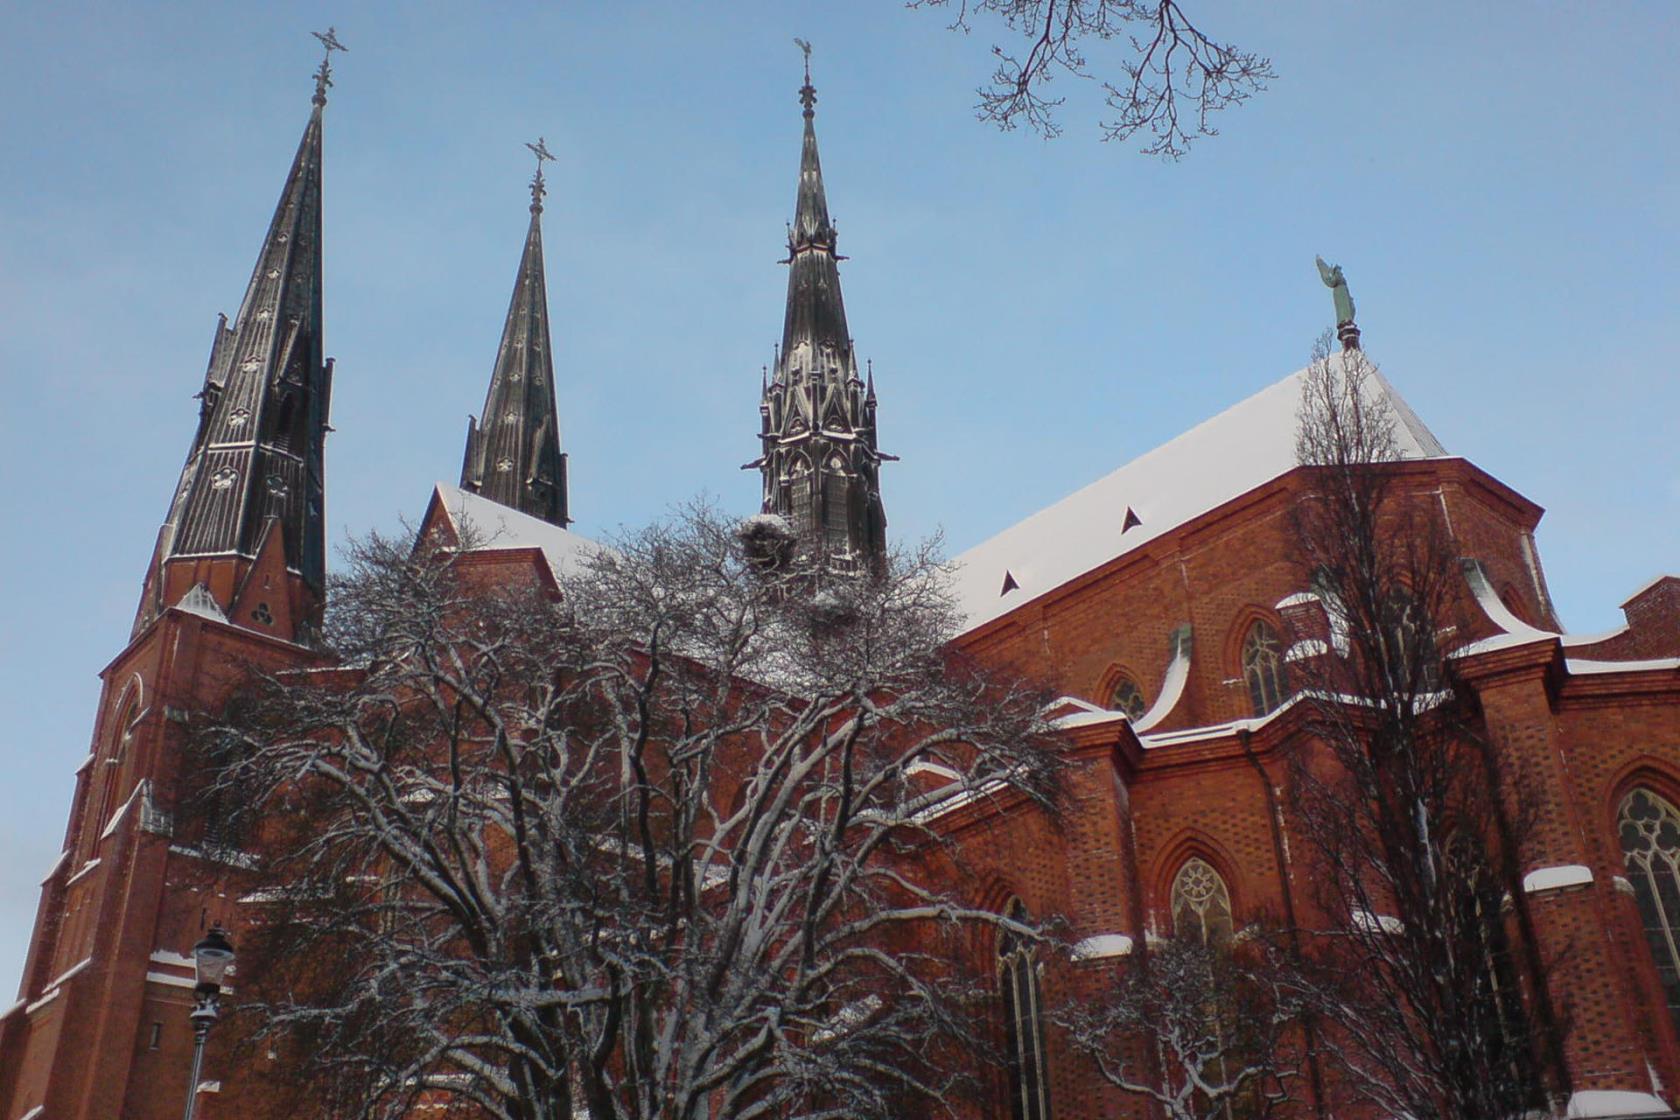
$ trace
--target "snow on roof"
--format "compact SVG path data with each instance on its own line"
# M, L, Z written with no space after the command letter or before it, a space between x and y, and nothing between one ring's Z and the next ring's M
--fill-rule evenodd
M469 530L479 536L472 551L493 551L532 548L540 549L556 580L578 572L589 559L605 547L587 538L455 486L439 482L434 489L455 531Z
M1306 369L1296 372L958 556L953 587L971 630L1295 468L1297 415ZM1446 457L1446 450L1380 373L1373 388L1394 414L1401 454L1407 458Z

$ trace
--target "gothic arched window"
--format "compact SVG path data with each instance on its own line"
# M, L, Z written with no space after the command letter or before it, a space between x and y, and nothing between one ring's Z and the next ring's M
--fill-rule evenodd
M1676 1026L1680 1030L1680 810L1648 789L1639 788L1629 793L1621 803L1618 820L1620 841L1647 940L1663 990L1665 1001Z
M1228 944L1232 938L1233 925L1229 895L1223 879L1211 865L1199 857L1191 857L1180 869L1173 882L1170 902L1174 931L1177 936L1196 940L1206 945L1219 946Z
M804 533L811 524L813 499L812 489L814 480L808 463L801 458L795 460L789 471L789 502L790 518L796 533Z
M96 819L99 831L103 831L126 794L127 779L133 763L132 752L137 714L137 701L131 696L120 705L120 714L115 724L111 747L102 764L104 773L100 775L100 788Z
M824 521L825 537L830 550L843 552L849 547L849 518L847 481L844 475L838 472L842 469L838 462L832 462L824 479Z
M998 973L1003 1005L1012 1120L1048 1120L1050 1113L1044 1049L1042 1001L1032 943L1017 932L1006 929L1000 933L998 948ZM1026 908L1017 900L1013 900L1005 911L1007 917L1023 924L1029 920Z
M1290 694L1280 641L1275 630L1264 621L1257 621L1249 629L1243 643L1241 655L1243 674L1248 686L1253 709L1255 716L1263 716L1279 708Z
M1401 693L1435 689L1439 681L1438 658L1433 634L1428 625L1428 619L1421 605L1408 590L1401 588L1391 594L1386 608L1384 654L1389 660L1389 688Z
M1147 709L1147 702L1139 685L1129 677L1121 676L1115 684L1111 692L1108 705L1110 710L1123 712L1134 721L1142 717Z

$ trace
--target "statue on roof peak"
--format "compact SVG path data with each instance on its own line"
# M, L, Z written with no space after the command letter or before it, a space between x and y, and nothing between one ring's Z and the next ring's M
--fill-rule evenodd
M1321 256L1316 256L1315 260L1323 283L1332 289L1338 326L1353 322L1355 318L1355 308L1341 266L1337 265L1328 265Z

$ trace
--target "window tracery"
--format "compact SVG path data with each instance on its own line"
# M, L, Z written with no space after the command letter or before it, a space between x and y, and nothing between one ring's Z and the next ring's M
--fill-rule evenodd
M1670 1016L1680 1030L1680 810L1650 790L1637 787L1622 800L1618 816L1618 831L1627 869L1647 941L1656 968Z
M838 472L838 464L831 464L830 472L824 478L824 529L828 547L835 551L844 551L849 545L848 525L849 521L848 498L846 478Z
M1123 712L1134 721L1142 717L1147 710L1148 704L1140 686L1130 677L1122 675L1116 682L1111 692L1108 705L1110 710Z
M1210 946L1221 946L1230 943L1233 927L1229 894L1223 879L1213 867L1200 857L1191 857L1180 869L1173 882L1170 904L1174 929L1177 936L1192 938Z
M802 531L811 523L813 477L809 465L802 458L794 462L790 469L789 495L790 499L790 514L796 531Z
M1241 658L1244 677L1247 683L1254 715L1263 716L1279 708L1290 695L1281 642L1275 630L1264 621L1256 621L1249 629L1243 643Z

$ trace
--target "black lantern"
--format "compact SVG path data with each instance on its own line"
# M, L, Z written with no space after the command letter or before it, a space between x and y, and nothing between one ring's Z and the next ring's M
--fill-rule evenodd
M235 958L234 949L221 925L217 924L192 948L197 982L197 993L212 996L218 994L223 982Z
M219 1017L219 997L224 980L231 969L235 958L234 947L218 922L192 949L196 976L195 1006L190 1016L195 1036L194 1052L184 1120L194 1120L206 1039L211 1027Z

